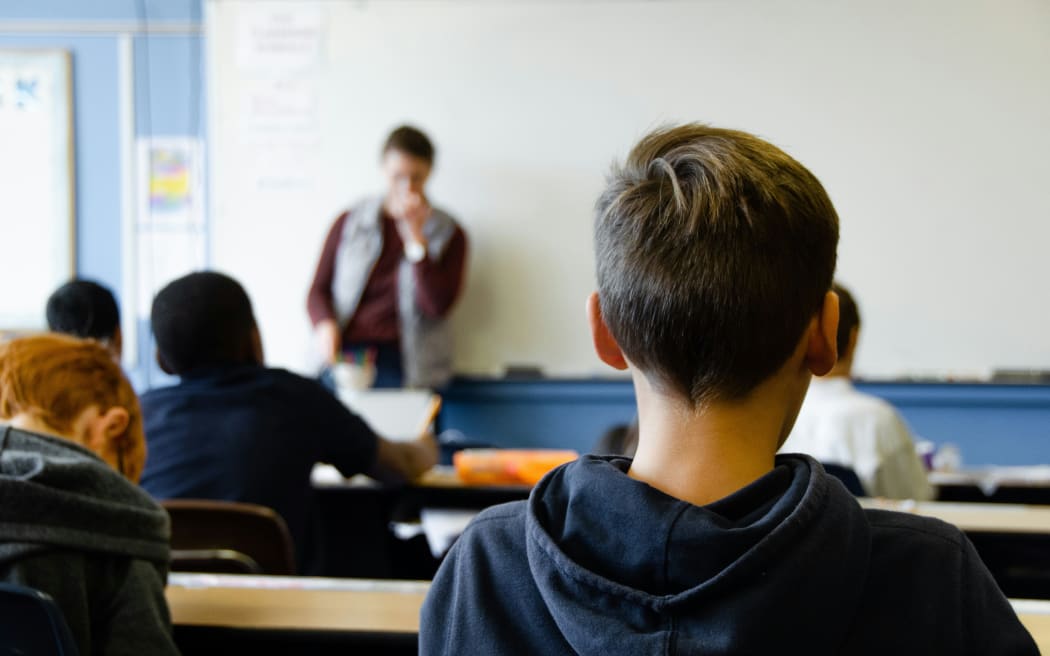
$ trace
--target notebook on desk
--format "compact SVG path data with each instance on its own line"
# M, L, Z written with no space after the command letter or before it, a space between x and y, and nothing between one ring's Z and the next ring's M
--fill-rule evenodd
M372 389L367 390L340 390L338 395L341 401L354 412L360 416L381 436L392 441L410 441L418 438L426 428L433 404L439 397L428 390Z

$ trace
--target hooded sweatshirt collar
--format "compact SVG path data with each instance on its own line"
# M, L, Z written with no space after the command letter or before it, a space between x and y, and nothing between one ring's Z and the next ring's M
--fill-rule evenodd
M0 561L49 548L67 548L128 556L166 564L169 557L170 528L167 513L144 492L87 449L61 438L0 426Z
M867 522L858 504L812 460L802 456L779 456L775 470L732 495L707 506L694 506L628 477L629 459L585 457L552 473L539 484L528 501L527 538L529 564L544 601L569 643L579 653L728 653L763 653L779 638L797 640L800 631L813 636L815 650L836 648L848 623L833 620L855 611L866 575L870 542ZM815 599L803 591L812 587L838 591ZM610 627L595 633L593 626Z

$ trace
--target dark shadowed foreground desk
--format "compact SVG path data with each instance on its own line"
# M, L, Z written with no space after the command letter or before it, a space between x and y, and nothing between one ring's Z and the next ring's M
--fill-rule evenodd
M303 654L415 654L418 648L419 612L428 588L428 583L356 580L172 574L167 593L179 645L187 656L199 654L272 653ZM1050 602L1018 600L1012 602L1022 621L1035 638L1042 653L1050 653Z
M322 654L415 654L418 649L419 612L429 584L424 582L193 574L171 574L166 594L175 627L176 640L184 654L233 654L246 649L253 653Z
M404 485L381 485L362 477L346 480L314 476L314 487L318 525L324 550L322 575L328 576L368 578L431 579L439 563L431 554L425 538L400 539L391 529L392 523L416 521L423 508L480 510L494 505L527 498L531 488L525 486L478 486L462 484L450 468L437 468L419 481Z

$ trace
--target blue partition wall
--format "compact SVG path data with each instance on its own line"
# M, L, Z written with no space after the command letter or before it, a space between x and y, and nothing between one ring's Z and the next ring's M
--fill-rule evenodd
M635 412L633 387L624 380L535 380L525 381L458 378L446 392L440 428L461 430L469 440L498 446L570 448L586 453L609 427L630 421ZM918 437L940 444L951 442L959 446L966 466L998 465L1026 465L1050 462L1050 386L1025 386L982 384L861 383L859 387L896 405Z
M113 290L124 307L122 244L122 203L127 182L122 179L122 132L131 131L134 138L150 136L204 136L204 112L202 0L40 0L28 1L0 0L0 48L57 48L71 52L74 91L76 247L77 275L100 281ZM159 372L153 362L147 322L138 322L138 350L129 374L140 390L156 381ZM124 84L130 83L135 125L122 126L120 100ZM121 79L121 50L126 42L131 46L130 80Z

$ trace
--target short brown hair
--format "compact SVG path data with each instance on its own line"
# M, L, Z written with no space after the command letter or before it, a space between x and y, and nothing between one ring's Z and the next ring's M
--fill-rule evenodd
M807 169L778 148L748 133L694 124L654 130L634 147L623 164L614 166L597 204L595 235L598 289L603 318L627 358L660 389L676 392L696 406L710 401L742 399L786 362L832 284L838 238L838 217L822 185Z
M123 438L123 474L133 482L138 482L145 462L146 450L140 406L134 390L108 350L96 341L55 334L43 334L15 339L0 345L0 419L8 420L22 413L33 414L58 431L69 431L82 412L95 404L103 413L116 406L126 409L129 415L129 423Z
M382 153L384 155L391 150L396 150L423 160L432 165L435 157L435 150L431 141L420 129L407 125L403 125L393 130L385 141Z
M839 299L839 322L837 334L837 352L839 360L853 355L849 351L851 333L861 326L861 320L859 310L854 298L847 288L837 282L832 286Z

